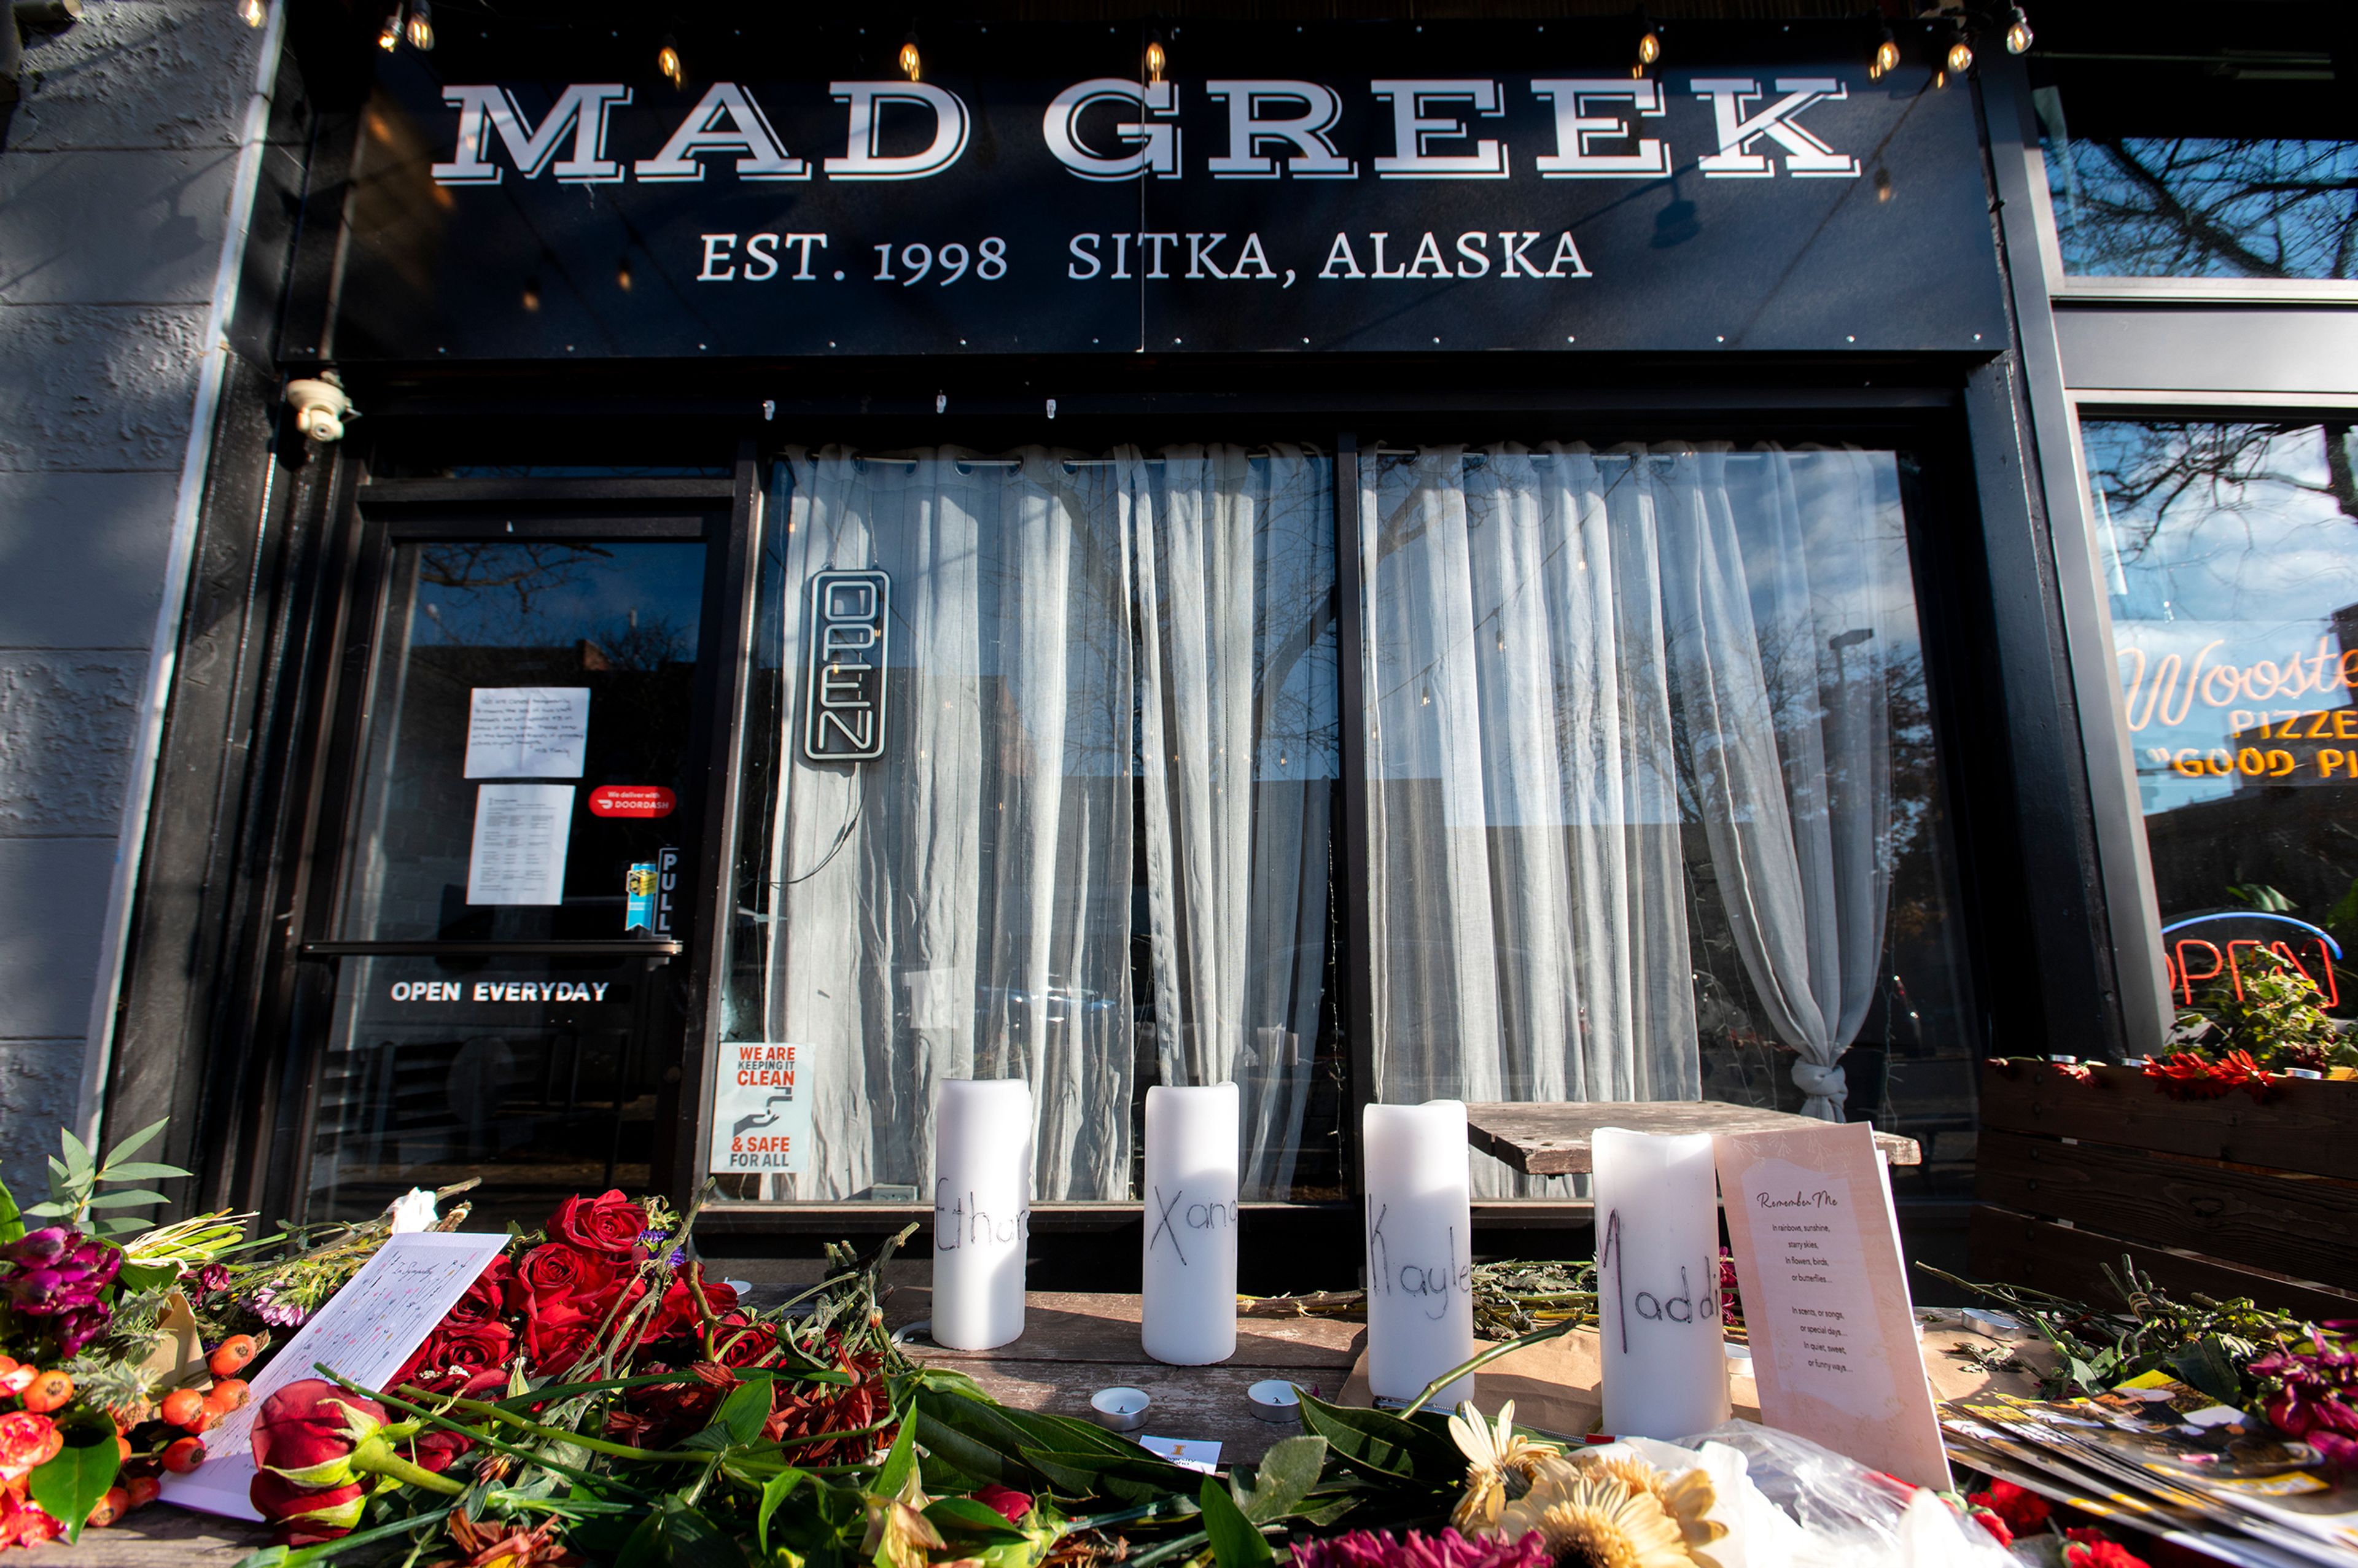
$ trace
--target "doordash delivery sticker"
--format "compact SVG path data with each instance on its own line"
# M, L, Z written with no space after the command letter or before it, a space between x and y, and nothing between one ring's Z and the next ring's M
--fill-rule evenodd
M670 789L663 786L600 785L591 791L589 799L590 809L593 815L609 817L658 818L669 815L676 805L676 794Z

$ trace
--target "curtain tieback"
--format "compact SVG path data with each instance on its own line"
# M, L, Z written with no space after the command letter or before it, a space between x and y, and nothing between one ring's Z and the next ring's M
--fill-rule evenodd
M1823 1065L1804 1060L1797 1060L1790 1071L1794 1084L1807 1095L1839 1101L1846 1098L1848 1081L1839 1063Z

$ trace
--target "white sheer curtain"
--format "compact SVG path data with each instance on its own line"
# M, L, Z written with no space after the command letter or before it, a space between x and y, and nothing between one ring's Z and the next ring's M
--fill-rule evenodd
M1116 458L1136 537L1146 880L1161 1082L1182 1085L1238 1082L1243 1119L1242 1192L1249 1198L1290 1195L1310 1084L1325 959L1328 818L1337 769L1334 664L1332 462L1293 448L1173 447L1152 460L1127 449Z
M1726 914L1747 976L1777 1035L1800 1054L1791 1073L1811 1115L1840 1120L1846 1086L1838 1060L1858 1033L1876 993L1890 881L1891 784L1886 668L1908 578L1896 495L1879 500L1877 455L1838 449L1745 453L1710 447L1665 450L1646 465L1649 486L1662 498L1663 573L1689 775Z
M1583 447L1441 449L1372 462L1363 505L1363 585L1368 613L1370 913L1376 972L1378 1098L1396 1102L1445 1095L1480 1101L1695 1098L1699 1087L1652 509L1626 483L1627 460L1603 465ZM1490 1195L1552 1190L1482 1159L1476 1181Z
M929 1186L933 1087L942 1077L1026 1077L1033 1087L1038 1199L1098 1199L1128 1196L1134 1060L1127 955L1132 851L1130 535L1103 468L1077 467L1035 448L1011 465L944 449L903 460L868 460L840 450L790 454L776 629L784 687L766 969L766 1037L817 1045L814 1176L799 1178L793 1197L849 1197L880 1182ZM820 568L876 566L893 584L888 754L873 763L815 765L801 759L804 584Z

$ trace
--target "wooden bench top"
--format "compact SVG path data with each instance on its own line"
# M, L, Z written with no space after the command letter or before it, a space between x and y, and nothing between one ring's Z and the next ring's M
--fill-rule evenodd
M1467 1105L1469 1142L1520 1173L1536 1175L1579 1173L1592 1171L1592 1136L1599 1128L1619 1128L1658 1135L1774 1130L1813 1124L1813 1119L1771 1109L1715 1101L1555 1103L1491 1102ZM1888 1164L1911 1165L1922 1162L1921 1148L1914 1139L1877 1130L1874 1141Z

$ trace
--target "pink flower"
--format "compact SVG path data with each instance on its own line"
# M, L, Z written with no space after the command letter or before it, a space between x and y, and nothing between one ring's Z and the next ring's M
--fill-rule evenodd
M1399 1537L1387 1532L1355 1531L1323 1540L1296 1543L1292 1550L1295 1568L1549 1568L1550 1562L1543 1537L1533 1531L1514 1541L1470 1539L1445 1526L1428 1536L1412 1531Z

